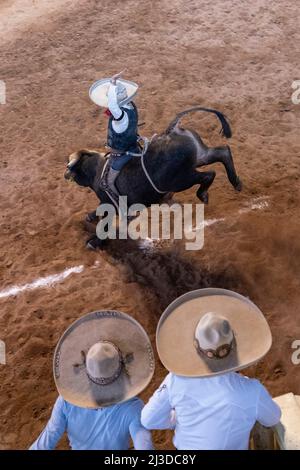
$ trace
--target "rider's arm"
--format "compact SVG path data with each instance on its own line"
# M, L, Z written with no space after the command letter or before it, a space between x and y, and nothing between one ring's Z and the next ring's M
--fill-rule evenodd
M126 112L122 111L118 104L117 97L117 87L114 83L110 83L108 94L108 108L114 118L113 123L113 128L115 132L120 133L124 132L128 126L128 116Z
M117 99L117 85L110 83L108 93L108 108L114 118L115 119L119 120L122 116L123 112L120 108Z

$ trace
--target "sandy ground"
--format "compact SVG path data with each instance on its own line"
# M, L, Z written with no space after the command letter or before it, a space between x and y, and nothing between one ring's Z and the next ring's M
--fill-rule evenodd
M291 82L297 79L299 48L299 8L293 0L270 1L222 0L124 1L56 1L2 0L0 4L1 24L0 34L1 52L0 78L7 85L7 105L0 105L0 153L1 223L0 258L1 291L0 338L6 342L8 364L0 366L0 449L27 448L45 425L57 394L52 377L52 354L56 342L68 324L83 314L96 309L117 309L131 314L141 322L154 340L156 323L164 307L179 294L203 286L220 286L234 289L251 297L263 310L270 323L274 338L272 350L260 364L247 372L260 378L274 395L290 391L300 394L300 366L291 364L292 341L300 338L299 313L300 286L299 193L300 140L299 135L300 107L291 103ZM96 207L96 198L90 191L65 183L63 176L66 155L83 147L100 147L105 141L106 119L88 99L88 87L96 79L119 71L128 68L127 76L140 83L138 103L145 136L163 130L175 113L193 104L208 105L224 111L230 119L235 134L230 142L238 171L244 182L244 193L235 193L228 183L223 169L217 164L217 177L210 193L210 203L206 210L207 219L225 219L206 228L204 249L197 252L185 252L182 243L164 244L144 251L137 243L112 243L108 252L88 252L83 245L87 235L83 223L85 213ZM215 118L194 115L184 121L199 131L209 145L222 144ZM55 284L21 292L4 290L79 266L78 272ZM155 377L143 396L146 400L167 373L158 362ZM157 448L170 448L170 434L159 432L154 434ZM175 196L179 202L196 202L195 188ZM59 447L67 448L65 439Z

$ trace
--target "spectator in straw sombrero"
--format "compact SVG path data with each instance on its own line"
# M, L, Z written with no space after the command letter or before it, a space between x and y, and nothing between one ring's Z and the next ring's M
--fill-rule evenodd
M79 319L68 328L59 341L54 356L54 376L56 385L60 395L55 403L50 420L41 434L30 448L32 450L53 450L62 435L66 430L72 449L89 450L97 449L118 450L128 449L131 436L135 449L153 449L150 433L141 425L140 418L143 402L135 397L150 383L154 370L154 360L150 340L141 325L128 315L114 311L101 311L91 313Z
M142 411L142 424L148 429L175 429L174 444L178 450L226 449L239 450L248 448L250 432L256 421L267 427L271 427L280 421L281 411L262 384L257 380L245 377L237 372L257 362L267 353L271 346L271 331L262 313L251 301L236 293L221 289L203 289L188 293L173 302L162 315L157 330L157 348L161 361L170 372Z

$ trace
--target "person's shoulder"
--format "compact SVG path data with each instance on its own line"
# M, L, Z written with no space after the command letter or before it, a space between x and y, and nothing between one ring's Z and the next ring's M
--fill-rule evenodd
M134 397L119 405L125 410L130 411L137 411L142 410L143 406L144 408L144 403L140 398L136 397Z
M59 396L56 402L64 413L67 415L71 412L80 413L87 411L89 411L89 408L86 408L80 407L71 403L67 401L61 396Z
M170 372L165 378L163 384L170 394L176 393L180 390L183 394L184 393L191 391L195 392L198 386L198 384L201 380L201 378L195 377L181 376Z
M254 392L259 392L264 388L262 384L258 379L254 378L250 378L240 373L234 373L233 377L235 381L239 382L240 385Z
M138 397L134 397L118 405L117 406L118 411L117 412L118 415L123 417L124 420L125 418L129 424L132 420L139 419L140 419L141 413L144 406L144 402L140 399Z
M59 395L56 400L56 405L62 407L66 406L68 404L61 395Z
M195 383L197 379L202 379L199 377L195 377L183 376L177 375L171 372L169 372L165 379L165 383L169 386L179 383L186 384Z
M68 414L70 410L73 405L72 405L65 400L61 395L59 395L56 400L54 407L56 411L56 412L60 412L65 414L66 415Z

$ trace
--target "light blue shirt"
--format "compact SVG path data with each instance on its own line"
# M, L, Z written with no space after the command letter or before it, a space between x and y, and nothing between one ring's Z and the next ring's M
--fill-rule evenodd
M250 433L256 421L267 427L273 426L279 422L281 415L281 411L262 384L257 380L248 378L233 372L207 378L193 378L177 376L171 373L167 375L160 387L151 398L142 411L141 421L146 429L175 429L173 443L178 450L248 450Z
M72 450L128 450L131 436L135 450L152 450L153 448L150 432L143 428L140 421L141 411L143 407L143 403L139 398L134 398L126 402L108 407L96 409L88 409L75 406L67 402L60 395L54 406L51 417L47 425L36 441L31 445L30 450L50 450L54 449L57 443L66 430Z

